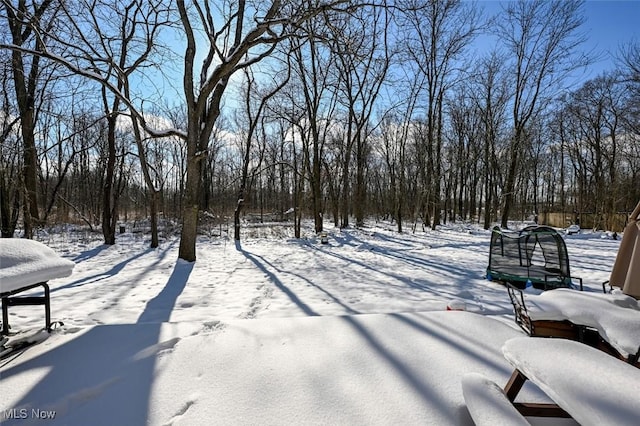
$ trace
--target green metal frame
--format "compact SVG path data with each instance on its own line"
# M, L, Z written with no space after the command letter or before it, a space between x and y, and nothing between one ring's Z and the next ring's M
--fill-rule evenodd
M574 281L579 281L579 289L583 290L582 279L578 277L572 277L570 273L568 254L564 241L559 233L552 228L541 226L530 226L523 229L518 233L507 234L497 226L492 230L489 254L489 262L486 272L486 279L509 283L521 289L529 285L546 290L556 288L578 288ZM532 261L533 255L538 249L541 253L545 261L545 265L534 265ZM496 254L507 261L502 265L496 265L495 258ZM508 242L505 250L505 238ZM516 270L522 273L512 273Z

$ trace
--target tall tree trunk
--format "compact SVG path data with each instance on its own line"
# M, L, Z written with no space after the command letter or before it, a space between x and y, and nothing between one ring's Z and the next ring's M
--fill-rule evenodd
M158 223L158 213L159 195L159 191L157 191L153 188L147 188L150 192L150 214L151 236L151 241L150 248L156 248L159 246Z
M436 115L435 137L433 141L435 143L434 170L433 182L434 186L433 191L433 215L432 230L436 230L437 226L440 225L441 217L441 197L442 171L442 112L443 106L444 88L441 88L437 96Z
M341 220L340 227L345 228L349 226L349 221L350 205L349 201L350 195L350 170L352 142L351 132L352 122L351 124L352 119L350 118L350 122L347 126L347 132L346 143L344 149L345 150L344 159L342 169L343 167L341 201L340 205L341 211Z
M490 156L490 136L487 134L485 134L484 153L485 173L484 190L485 195L484 214L484 218L483 227L486 231L489 229L491 222L491 215L492 197L493 193L492 188L492 170Z
M36 114L35 105L36 91L40 75L40 56L34 55L31 60L31 66L28 71L22 58L24 54L17 49L11 51L11 61L16 99L20 116L21 133L23 141L23 168L24 202L23 212L25 238L33 238L33 226L39 225L38 188L38 163L35 139ZM11 42L16 46L24 46L31 37L32 31L29 20L36 21L41 18L51 5L52 0L45 0L39 4L22 1L14 8L8 6L4 7L8 24L11 34ZM42 38L38 38L34 43L36 51L42 48ZM31 4L33 10L28 9Z
M184 202L182 212L182 228L179 249L179 258L192 262L196 260L196 246L199 206L200 197L201 175L200 158L196 154L198 141L192 140L187 143L187 169ZM190 137L194 138L193 133Z
M36 117L34 103L36 78L38 73L38 58L34 57L31 70L27 80L22 54L16 50L12 52L12 65L14 80L14 88L16 92L16 98L20 115L20 127L23 144L23 162L24 206L23 210L24 216L24 233L26 238L33 238L33 226L39 222L39 213L37 191L37 172L38 166L35 139L35 124ZM15 44L21 45L21 41Z
M514 201L515 182L517 177L518 169L520 158L519 154L522 144L521 145L522 131L517 127L514 137L514 141L511 146L509 161L505 182L502 194L503 198L501 220L501 227L506 229L508 226L508 222Z
M366 143L365 136L359 131L356 140L356 177L355 200L354 212L356 221L356 226L360 227L364 226L365 204L367 198L365 176L367 156L366 149Z
M315 232L318 233L323 231L323 222L322 211L323 211L321 179L321 172L320 145L319 136L315 135L313 139L313 148L312 171L311 181L312 191L312 204L314 219Z
M102 231L105 245L115 245L115 225L113 219L116 212L116 197L113 186L114 182L116 157L116 138L115 134L117 117L118 115L116 111L112 111L111 115L107 119L108 126L107 135L107 159L103 189L102 224Z

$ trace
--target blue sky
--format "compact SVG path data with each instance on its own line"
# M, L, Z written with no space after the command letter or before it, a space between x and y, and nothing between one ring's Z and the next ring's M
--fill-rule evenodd
M586 20L581 29L587 37L587 41L583 48L587 51L593 50L600 53L598 61L589 66L585 72L577 72L573 84L579 84L600 74L605 71L615 69L615 63L613 55L617 53L621 44L630 42L634 38L640 42L640 0L587 0L584 7L584 11ZM177 63L177 78L165 83L174 87L165 86L161 88L161 92L167 97L181 96L181 81L180 72L181 63ZM507 1L491 0L478 0L479 5L484 7L486 15L497 14L501 9L500 4ZM488 36L479 36L476 52L491 48L486 41ZM234 93L231 89L225 96L227 103L231 103ZM182 47L177 49L178 54L182 54ZM175 43L175 39L167 41Z
M585 14L587 19L584 28L589 39L588 43L595 49L616 53L622 43L627 43L634 38L640 42L640 0L612 1L599 0L601 1L587 1L585 5ZM593 65L595 70L613 69L613 61L605 60Z
M584 47L586 51L592 50L600 53L598 61L589 67L586 78L592 78L604 71L613 69L615 65L613 57L618 51L621 44L630 42L633 38L640 41L640 0L587 0L584 7L585 19L582 29L588 39ZM479 4L485 8L487 14L499 13L501 1L489 0L480 0Z

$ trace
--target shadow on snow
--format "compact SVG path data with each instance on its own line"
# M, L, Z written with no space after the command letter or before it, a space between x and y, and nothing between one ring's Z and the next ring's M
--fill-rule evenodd
M193 267L192 263L178 261L163 290L154 298L149 301L137 324L106 325L92 327L85 332L78 329L70 329L68 333L79 332L77 337L34 358L3 371L2 378L5 383L14 376L44 369L49 371L15 406L2 408L53 410L57 412L56 419L50 424L83 424L103 425L121 424L140 425L148 423L149 402L158 352L169 349L177 343L177 339L159 343L162 322L168 321L176 301L185 287ZM3 425L10 426L14 420L9 419ZM19 424L20 420L16 419L15 424Z

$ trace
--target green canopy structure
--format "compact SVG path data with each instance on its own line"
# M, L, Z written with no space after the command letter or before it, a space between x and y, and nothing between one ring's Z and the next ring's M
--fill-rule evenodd
M568 255L564 239L555 229L545 226L529 226L518 232L503 230L497 226L492 229L489 258L489 264L487 268L487 279L508 283L522 289L529 285L545 290L561 287L573 287ZM582 282L580 278L574 278L580 281L580 290L582 290Z

